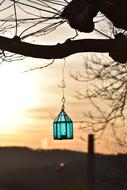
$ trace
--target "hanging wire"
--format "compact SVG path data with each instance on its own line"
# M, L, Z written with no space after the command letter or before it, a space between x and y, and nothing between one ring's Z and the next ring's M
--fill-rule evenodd
M66 64L65 66L65 61L64 59L62 71L62 76L61 85L59 86L62 90L62 100L61 98L62 104L62 108L64 111L65 107L65 103L66 99L65 98L65 94L64 90L66 86L65 83L65 68Z

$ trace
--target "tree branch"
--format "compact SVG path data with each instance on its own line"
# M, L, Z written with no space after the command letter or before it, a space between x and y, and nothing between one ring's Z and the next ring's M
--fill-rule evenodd
M70 40L70 39L66 41L62 44L52 45L37 45L24 42L20 41L19 37L18 39L14 38L12 39L0 36L0 49L6 51L27 56L36 58L53 59L63 58L76 53L87 52L97 52L104 53L114 51L118 52L122 52L126 53L127 51L127 39L118 39L120 40L114 39L86 39L74 40Z

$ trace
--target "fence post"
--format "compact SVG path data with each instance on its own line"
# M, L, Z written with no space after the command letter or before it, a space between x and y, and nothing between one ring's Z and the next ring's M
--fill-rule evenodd
M89 134L88 137L88 147L87 162L87 186L88 190L95 190L95 162L94 147L94 136L93 134Z

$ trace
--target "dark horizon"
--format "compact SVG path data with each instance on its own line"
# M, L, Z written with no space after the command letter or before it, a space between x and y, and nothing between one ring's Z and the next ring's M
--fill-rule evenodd
M55 190L56 186L59 186L61 182L60 180L62 174L62 180L64 181L64 185L68 188L80 184L80 187L85 187L87 175L86 170L87 172L87 153L82 152L78 152L70 150L34 150L30 148L26 147L0 147L0 186L6 188L9 190L43 190L41 189L47 190L54 189ZM106 187L109 190L121 190L121 186L123 187L122 190L126 190L123 186L127 187L127 177L126 172L127 164L127 158L126 154L113 155L95 154L95 161L96 171L95 169L96 184L99 190L101 190Z

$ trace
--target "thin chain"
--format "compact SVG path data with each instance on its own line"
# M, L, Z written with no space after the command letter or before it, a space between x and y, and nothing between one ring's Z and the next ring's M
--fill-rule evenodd
M65 82L65 59L63 63L62 74L62 86L61 84L62 92L62 109L65 109L65 103L66 99L65 101L65 95L64 88L66 87Z

